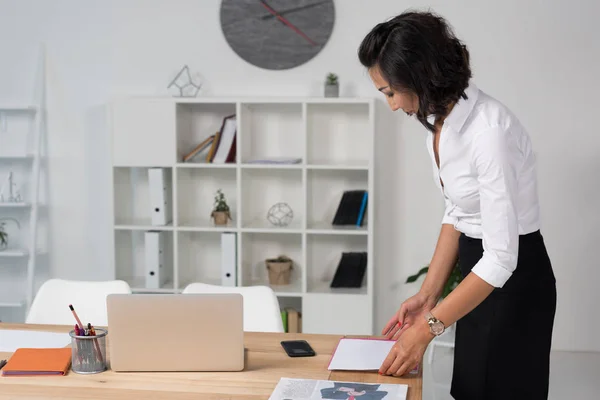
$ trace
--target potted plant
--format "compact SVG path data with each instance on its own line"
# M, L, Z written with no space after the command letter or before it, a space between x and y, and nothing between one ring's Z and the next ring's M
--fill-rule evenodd
M324 93L326 98L327 97L338 97L339 95L339 86L338 77L337 75L333 73L329 73L326 78L325 89Z
M460 269L458 261L454 267L443 289L442 293L441 298L444 298L448 296L452 290L454 290L462 280L462 275ZM420 276L428 272L429 266L425 266L419 271L415 274L408 277L405 283L412 283L416 281Z
M280 255L279 257L275 258L266 259L265 261L268 272L269 282L272 285L288 285L290 282L290 278L293 266L293 261L288 257L284 255Z
M0 251L5 250L8 246L8 240L9 236L5 229L6 224L8 221L12 221L16 223L17 228L21 228L19 223L16 219L10 218L0 218Z
M215 201L213 210L211 216L214 220L215 225L226 225L231 217L230 213L230 209L227 203L224 195L219 188L215 197Z

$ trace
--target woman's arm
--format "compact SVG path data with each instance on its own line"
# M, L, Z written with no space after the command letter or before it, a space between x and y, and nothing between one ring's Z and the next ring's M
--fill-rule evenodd
M424 318L428 312L434 308L442 293L445 285L453 268L456 263L458 251L458 240L460 233L454 229L453 225L443 223L434 254L420 292L403 302L398 311L387 323L381 333L389 339L396 338L404 333L405 330L419 322L425 321Z
M451 325L470 312L491 294L494 289L494 287L479 277L476 273L470 272L466 277L450 294L431 311L433 316L443 322L446 327ZM424 320L421 325L422 329L429 331L428 324Z
M443 291L443 289L456 263L458 256L458 244L460 233L451 224L443 224L439 236L434 254L424 281L421 288L421 292L436 302L438 301Z

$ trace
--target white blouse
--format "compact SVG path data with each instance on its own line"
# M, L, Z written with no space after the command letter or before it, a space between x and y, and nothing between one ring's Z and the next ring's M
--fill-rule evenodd
M459 231L470 237L481 239L484 251L482 257L471 271L495 287L502 287L516 269L518 257L519 235L530 233L539 229L539 209L534 155L528 134L515 115L505 106L479 89L471 83L465 92L468 99L460 99L445 120L440 133L439 146L440 167L438 171L433 148L433 135L428 133L426 143L433 163L434 179L444 196L446 205L442 223L452 225Z

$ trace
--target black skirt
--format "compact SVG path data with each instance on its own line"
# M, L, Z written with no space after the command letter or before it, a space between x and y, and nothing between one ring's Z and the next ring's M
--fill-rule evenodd
M556 306L556 285L551 263L541 233L537 231L520 237L517 269L502 288L497 288L475 309L457 322L453 374L450 394L457 400L472 400L517 399L537 400L548 399L550 351ZM463 235L459 238L459 262L463 276L467 275L483 255L482 241Z

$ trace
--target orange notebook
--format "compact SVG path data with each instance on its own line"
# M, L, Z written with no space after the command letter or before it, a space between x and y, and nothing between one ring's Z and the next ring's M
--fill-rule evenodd
M54 375L65 375L70 367L71 361L71 347L64 348L20 348L15 351L1 371L3 376Z

